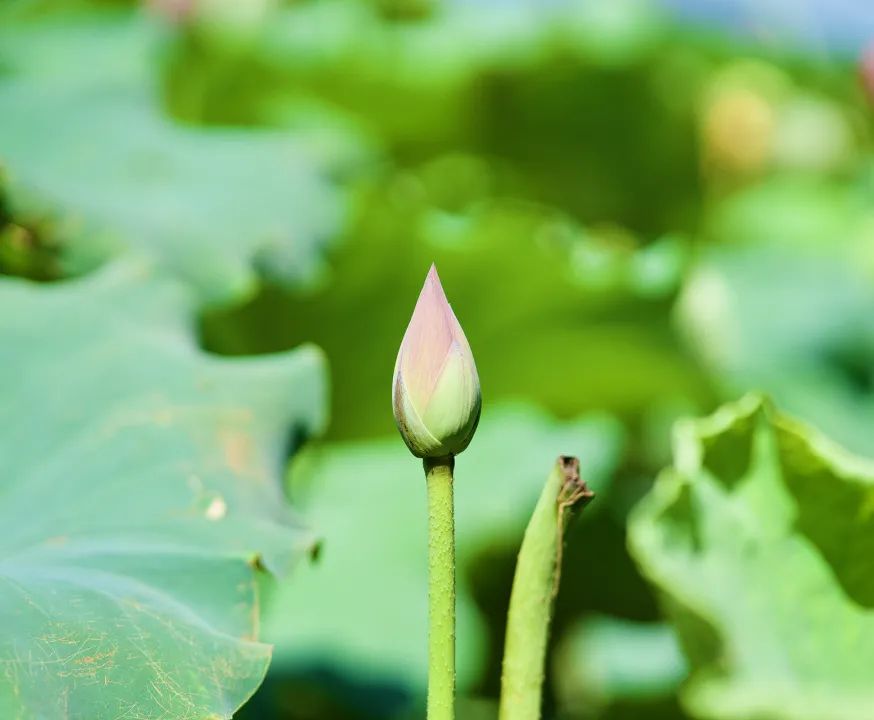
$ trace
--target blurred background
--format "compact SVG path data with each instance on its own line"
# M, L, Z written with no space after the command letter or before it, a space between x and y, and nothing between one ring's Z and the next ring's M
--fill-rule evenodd
M874 457L874 11L868 0L488 0L150 0L146 2L2 0L0 27L0 273L52 283L139 255L195 288L198 312L191 325L206 352L233 356L272 353L312 341L326 352L331 378L330 425L293 457L287 474L290 499L324 539L321 558L284 580L263 580L261 636L277 646L268 679L239 715L242 720L421 719L426 677L424 487L393 426L389 397L395 354L427 269L433 260L474 351L484 392L484 417L472 446L458 461L459 623L459 717L466 720L495 718L504 620L518 542L552 459L559 453L577 454L598 498L570 531L549 659L546 715L551 718L687 719L677 693L689 670L658 600L626 548L626 516L671 458L671 424L757 388L857 453Z

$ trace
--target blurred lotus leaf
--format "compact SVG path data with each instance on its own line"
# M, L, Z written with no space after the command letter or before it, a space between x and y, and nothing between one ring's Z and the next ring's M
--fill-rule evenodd
M284 282L299 283L310 280L321 267L323 247L342 224L344 200L333 176L354 158L322 157L312 138L289 131L187 126L166 117L161 108L162 29L143 13L105 10L99 13L54 14L44 18L22 12L5 15L0 38L0 109L4 126L0 138L0 165L4 170L12 214L22 222L41 222L64 246L63 256L69 273L82 272L128 246L157 259L169 269L194 282L207 299L224 299L250 291L258 270Z
M686 676L687 666L675 633L670 626L659 622L644 623L605 616L592 616L581 621L567 632L557 650L553 667L557 696L564 712L583 714L598 711L617 701L645 702L672 696Z
M756 387L769 392L784 408L812 422L859 453L874 454L874 438L869 430L874 419L874 253L874 209L854 187L795 178L776 180L754 187L723 203L711 220L710 234L715 244L702 254L680 298L678 318L688 338L728 395Z
M700 190L696 149L687 139L694 136L696 95L708 63L702 58L672 47L663 10L648 0L561 0L547 4L514 1L497 3L327 0L278 3L255 38L241 51L238 43L203 42L205 18L192 18L174 52L176 73L170 102L182 117L215 122L284 123L298 115L302 103L347 114L393 161L411 165L454 150L480 153L515 173L525 199L558 207L585 222L620 222L648 235L692 229ZM386 11L384 4L434 5L413 18ZM227 102L227 91L234 92L235 103Z
M293 582L284 583L266 603L264 638L276 644L274 667L279 673L327 667L359 680L390 682L415 691L423 690L427 674L427 525L424 478L420 462L413 460L398 437L384 440L330 445L299 456L292 470L292 497L325 536L324 552L317 563L296 573ZM559 424L527 406L509 406L484 413L474 442L456 461L455 503L458 558L458 669L460 686L469 687L482 673L486 640L484 622L471 597L469 571L471 559L486 547L516 548L556 455L564 452L579 455L586 480L599 493L606 494L610 476L619 459L622 436L621 424L601 415ZM597 500L587 512L597 512Z
M0 644L0 717L109 720L122 717L229 718L259 686L271 657L271 647L258 641L257 566L280 572L313 547L313 538L286 506L278 480L292 427L299 436L321 428L324 422L324 382L321 355L309 348L265 359L232 360L209 357L198 351L188 327L194 307L178 285L153 277L148 269L130 264L109 267L92 277L45 287L18 280L0 281L0 367L0 454L3 464L0 612L4 629Z
M874 547L874 464L848 453L814 430L775 412L757 396L749 395L702 420L682 422L676 429L674 466L666 470L629 519L630 547L645 574L664 595L666 611L673 621L691 668L691 678L681 691L681 699L695 717L732 720L766 717L778 720L864 720L874 706L874 613L874 585L869 564Z

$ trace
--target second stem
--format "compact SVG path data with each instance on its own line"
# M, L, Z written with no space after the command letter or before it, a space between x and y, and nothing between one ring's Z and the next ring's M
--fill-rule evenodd
M454 461L451 457L424 460L427 485L429 517L429 673L427 707L427 720L454 720L455 673L455 550L453 476Z

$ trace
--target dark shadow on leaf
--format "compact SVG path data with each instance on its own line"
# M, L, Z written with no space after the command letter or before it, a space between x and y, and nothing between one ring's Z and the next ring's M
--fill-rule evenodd
M394 684L374 679L354 678L340 673L328 665L314 662L293 671L281 672L273 668L262 686L248 704L235 716L236 720L257 720L265 717L274 720L322 720L327 717L336 720L373 720L398 717L408 712L416 699L410 692Z
M874 483L867 479L843 473L810 447L805 438L793 430L785 427L779 429L777 434L785 484L797 503L796 529L815 545L826 561L843 589L853 601L868 609L874 608L874 575L871 571L871 560L874 556Z
M703 464L719 482L729 489L733 488L747 473L751 464L753 443L758 413L740 417L730 427L715 435L709 435L701 438L703 453Z

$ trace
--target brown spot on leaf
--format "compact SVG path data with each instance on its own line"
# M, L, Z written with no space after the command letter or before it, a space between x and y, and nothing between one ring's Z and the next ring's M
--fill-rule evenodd
M247 435L239 431L226 431L222 434L221 443L224 453L225 461L229 468L238 473L244 473L247 469L251 467L253 451L251 438Z

